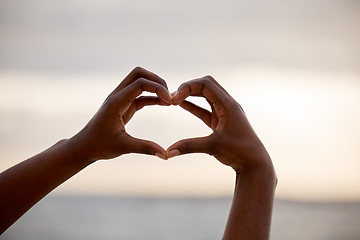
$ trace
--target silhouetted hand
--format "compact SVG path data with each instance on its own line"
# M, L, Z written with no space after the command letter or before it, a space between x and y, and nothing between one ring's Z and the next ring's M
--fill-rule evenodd
M125 129L125 124L129 121L136 111L147 105L170 105L172 100L167 88L166 82L158 76L144 69L137 67L131 72L107 98L103 104L94 116L84 128L77 134L73 138L69 139L78 154L83 158L87 158L93 161L100 159L110 159L128 153L139 153L155 155L161 158L165 159L165 150L160 146L154 142L135 138L129 135ZM144 91L155 93L158 97L143 97L136 98Z
M271 163L270 157L248 121L242 108L227 92L223 87L210 76L186 82L181 85L177 92L173 93L173 104L180 104L181 107L198 117L208 126L214 131L211 135L204 137L181 140L171 146L167 150L167 157L173 157L182 154L201 152L212 155L224 164L232 167L237 173L245 168L256 168ZM212 110L211 112L185 100L189 96L200 96L205 98L210 105Z

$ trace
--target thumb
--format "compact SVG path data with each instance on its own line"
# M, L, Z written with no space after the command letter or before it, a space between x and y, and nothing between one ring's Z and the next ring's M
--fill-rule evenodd
M191 153L206 153L211 154L211 150L208 143L209 143L209 137L200 137L198 138L194 138L184 139L177 142L170 146L166 151L166 155L169 159L170 158L180 155Z
M139 139L131 136L128 140L128 149L127 149L129 153L137 153L150 155L154 155L165 160L167 159L165 150L159 145L154 142L147 140Z

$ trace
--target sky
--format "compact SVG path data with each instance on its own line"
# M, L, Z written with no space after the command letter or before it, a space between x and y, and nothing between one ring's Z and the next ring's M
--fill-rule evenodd
M283 1L109 1L19 1L1 0L0 5L0 171L40 152L61 139L71 137L85 125L109 94L133 68L139 65L155 72L166 80L171 90L175 90L182 82L209 74L220 82L243 107L251 123L272 157L279 180L276 195L280 198L317 201L360 201L359 155L360 129L360 33L360 2L355 0ZM230 168L203 154L192 154L165 161L149 156L130 154L111 160L96 162L55 190L53 194L83 194L161 196L228 196L233 193L234 175ZM208 135L212 132L197 119L178 107L146 107L138 112L125 128L131 135L155 141L165 148L183 138ZM190 99L207 108L206 103L200 99Z

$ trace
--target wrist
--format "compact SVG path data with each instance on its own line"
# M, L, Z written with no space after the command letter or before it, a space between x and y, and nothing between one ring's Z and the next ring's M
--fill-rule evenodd
M241 155L243 159L239 162L242 162L242 168L247 170L250 171L274 171L274 169L271 158L265 147L260 140L261 139L256 138L252 141L247 141L247 146L244 148L246 149L242 155Z
M242 182L245 179L251 179L257 182L262 185L266 185L271 188L275 189L278 181L275 169L271 161L272 160L265 160L264 163L255 167L246 167L239 169L241 170L236 171L236 185L238 185L241 179Z
M84 167L96 161L95 159L92 159L87 148L80 143L76 138L73 137L69 139L63 139L54 145L62 149L62 151L66 154L68 158L74 162L78 163L79 165Z

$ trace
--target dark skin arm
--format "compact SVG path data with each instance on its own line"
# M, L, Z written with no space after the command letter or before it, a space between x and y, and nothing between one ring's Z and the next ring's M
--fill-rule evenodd
M198 117L208 126L213 130L212 134L206 137L188 139L182 140L174 144L167 149L167 156L170 158L178 155L190 153L206 153L212 155L222 163L233 168L236 175L235 191L231 208L223 238L225 240L235 239L238 240L264 240L269 239L270 227L274 194L277 180L274 168L270 157L262 143L251 126L242 108L226 91L226 90L210 76L187 82L181 85L177 92L173 93L173 104L178 104L183 108ZM204 97L210 105L212 110L211 112L193 104L185 100L188 96L197 96Z
M135 68L108 97L95 115L81 131L71 138L62 140L43 152L16 165L0 174L0 233L2 233L35 204L46 195L62 183L89 165L101 159L109 159L129 153L140 153L152 155L165 159L165 150L157 144L153 142L134 138L125 132L125 125L131 118L136 111L147 105L169 105L172 100L167 88L165 81L156 75L141 68ZM158 97L137 97L144 91L155 93Z

